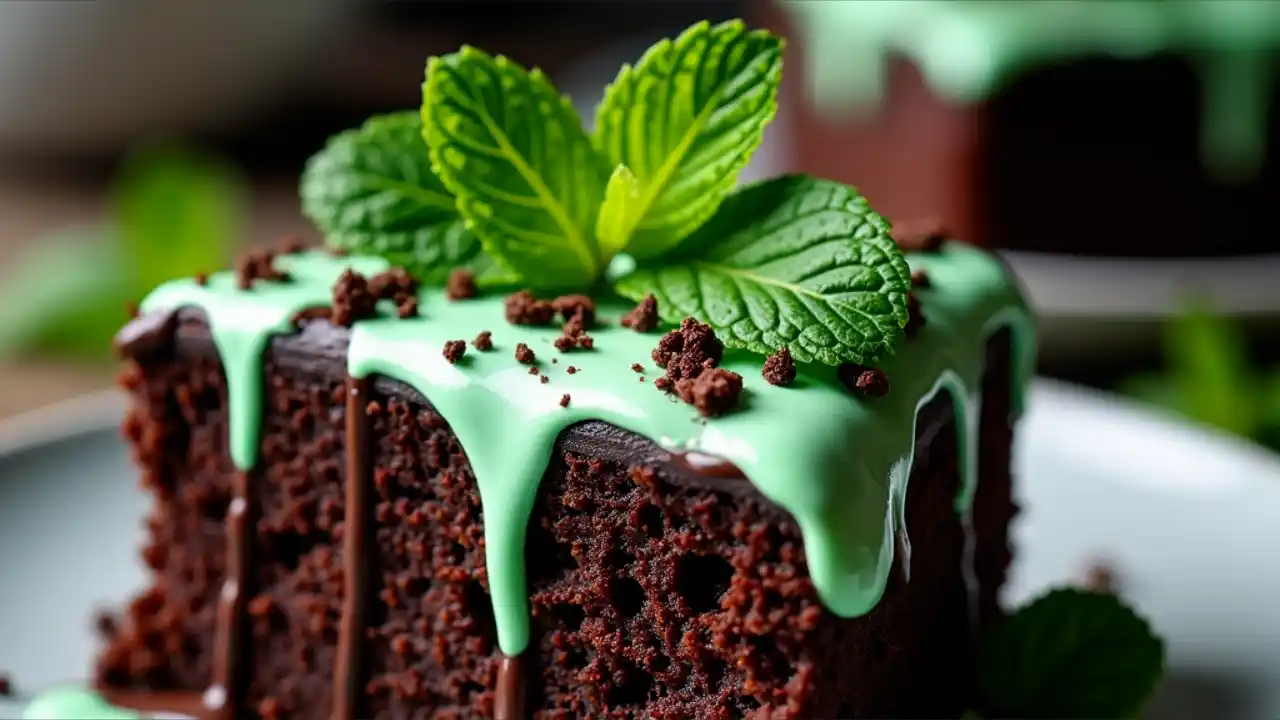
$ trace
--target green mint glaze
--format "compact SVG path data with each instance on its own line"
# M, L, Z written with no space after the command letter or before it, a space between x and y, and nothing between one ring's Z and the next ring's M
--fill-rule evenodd
M311 307L331 305L332 286L347 266L368 275L388 269L387 261L372 256L338 260L320 253L279 255L275 265L295 277L293 282L255 282L250 290L237 290L235 274L228 272L213 274L203 286L188 278L161 285L146 297L139 308L144 312L183 307L200 308L206 313L213 339L221 356L227 384L231 458L238 469L249 470L256 464L259 451L258 435L262 417L263 353L272 335L293 333L292 318L295 312Z
M951 243L941 253L908 257L911 265L929 273L932 287L917 291L928 323L882 365L893 387L887 398L856 399L840 383L832 366L802 366L792 387L774 387L762 381L760 356L727 352L721 366L743 375L745 390L740 409L724 417L703 421L693 408L655 390L651 381L661 373L649 358L659 333L639 334L617 326L617 319L629 306L601 306L605 326L593 330L597 350L560 353L550 345L560 329L512 326L505 323L501 296L449 303L439 288L422 289L420 318L398 320L387 307L382 317L356 323L351 336L347 370L356 378L377 374L401 380L426 396L450 425L471 460L484 510L488 575L501 650L517 656L530 640L524 561L525 528L557 435L569 425L585 419L601 419L645 436L667 448L705 452L733 461L762 493L792 514L801 528L811 576L824 605L843 618L867 613L881 598L892 565L895 534L906 534L903 513L918 409L938 392L950 392L956 404L964 478L956 507L965 514L974 489L979 382L988 335L1007 325L1015 329L1015 406L1019 408L1034 359L1029 314L1000 262L984 251ZM228 374L232 406L231 446L243 468L255 459L262 403L261 353L270 334L288 331L288 318L298 309L327 302L331 285L347 264L368 273L382 267L381 261L310 254L280 260L295 280L286 284L260 284L248 292L236 290L229 275L214 276L204 289L184 280L161 287L143 304L148 310L189 305L204 308ZM494 350L483 354L471 348L457 365L446 363L441 352L445 340L470 339L484 328L493 331ZM531 346L549 383L543 384L512 356L519 341ZM644 383L630 366L638 362L647 367ZM563 394L572 396L567 408L559 406Z
M890 53L908 57L940 96L957 103L972 103L989 97L1010 79L1030 68L1086 56L1145 57L1172 51L1188 55L1200 74L1203 91L1204 123L1202 147L1207 164L1228 177L1243 177L1256 170L1264 152L1275 50L1280 43L1280 4L1255 0L1059 0L1021 3L1004 0L948 0L944 3L914 0L861 0L857 2L832 2L825 0L787 0L782 3L806 41L811 83L821 104L831 109L848 111L878 107L885 94L885 66Z
M54 688L39 695L26 706L23 716L24 720L142 720L143 716L136 712L112 706L98 694L90 690L79 687Z

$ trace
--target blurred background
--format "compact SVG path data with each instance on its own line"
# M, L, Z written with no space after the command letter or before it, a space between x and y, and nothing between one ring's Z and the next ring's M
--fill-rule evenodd
M700 19L742 17L790 38L781 111L747 175L754 178L796 169L855 183L891 221L939 218L961 238L1005 251L1041 314L1042 373L1126 393L1248 438L1280 448L1280 240L1274 219L1280 187L1280 113L1276 113L1280 3L1265 0L952 2L846 0L380 1L138 0L55 2L0 1L0 418L112 384L110 337L126 317L124 307L160 280L226 264L239 246L295 233L318 240L300 215L295 185L303 163L330 135L379 112L417 107L424 59L467 42L543 68L588 115L620 63L635 59L649 43Z

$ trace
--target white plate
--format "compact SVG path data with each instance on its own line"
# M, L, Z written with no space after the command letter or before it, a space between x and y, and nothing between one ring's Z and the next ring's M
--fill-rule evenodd
M1234 720L1280 719L1280 546L1280 458L1239 440L1168 419L1106 395L1048 381L1036 381L1019 435L1016 462L1022 513L1014 529L1017 559L1006 600L1018 604L1052 585L1076 582L1089 561L1102 558L1115 564L1122 590L1166 638L1173 672L1147 717ZM87 676L93 645L88 621L98 604L123 597L143 577L136 557L145 502L114 428L121 410L119 395L89 397L0 427L0 670L11 672L20 690L31 690ZM12 715L17 706L0 703L0 717Z

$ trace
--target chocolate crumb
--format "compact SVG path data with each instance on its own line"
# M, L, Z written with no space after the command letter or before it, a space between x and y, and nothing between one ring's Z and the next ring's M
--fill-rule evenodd
M652 353L652 357L656 364L666 370L665 377L668 382L657 384L660 389L670 390L678 380L695 378L705 370L716 366L720 360L723 352L723 345L716 337L713 328L686 316L679 329L669 332L661 338Z
M131 300L125 302L125 309L127 316L131 319L136 319L140 313L140 309L137 302Z
M644 366L639 363L634 363L630 366L632 370L637 373L644 373Z
M675 384L668 376L664 375L655 379L654 384L659 390L668 391L672 390Z
M544 325L549 324L554 314L551 302L539 300L528 290L522 290L508 296L504 301L505 315L508 322L518 325Z
M579 370L574 366L571 365L566 368L566 372L569 374L575 374Z
M579 294L559 296L552 301L553 310L559 313L566 322L579 319L583 328L588 328L594 326L596 306L593 300L589 297Z
M926 323L926 319L921 309L915 293L909 292L907 297L908 305L908 321L904 328L904 332L909 337L915 336Z
M594 339L585 332L586 322L582 313L578 312L570 317L563 327L562 334L552 344L562 352L568 352L577 347L588 349L594 349Z
M767 358L762 369L762 376L769 384L780 386L790 385L796 377L796 370L794 362L787 346L783 346Z
M736 405L743 388L742 377L736 373L718 368L710 368L695 377L682 379L676 383L676 391L682 400L694 406L705 417L714 417L725 414Z
M310 307L298 311L293 314L290 321L292 326L296 328L300 328L308 323L312 321L321 319L328 320L332 320L333 310L327 307Z
M1084 587L1095 592L1108 593L1114 593L1117 588L1117 579L1113 568L1108 564L1101 562L1096 562L1087 569L1084 581Z
M446 284L446 297L450 300L458 300L472 298L478 294L478 290L475 284L473 272L464 268L456 268L451 272Z
M944 225L937 218L928 218L900 224L899 228L893 231L892 236L895 241L904 252L912 252L935 253L939 251L948 233Z
M13 684L9 676L4 673L0 673L0 697L9 697L13 695Z
M911 283L913 287L920 288L927 288L931 287L931 281L927 273L922 269L912 270L911 277Z
M551 362L552 364L556 364L558 363L558 359L554 357L552 357Z
M357 320L373 317L376 313L377 296L370 291L368 280L363 275L348 268L342 274L333 286L333 302L332 321L335 325L349 327Z
M466 351L466 343L462 340L451 340L444 343L443 354L445 358L450 364L454 364L463 357Z
M419 312L419 302L416 296L409 296L400 301L396 307L397 316L403 319L417 316Z
M108 640L115 637L119 631L119 627L117 616L112 612L108 610L99 610L94 615L94 627L99 637Z
M402 304L407 298L412 297L417 291L420 284L402 267L397 266L376 274L369 278L369 291L379 299L386 299L391 300L397 304Z
M528 347L525 343L518 343L515 350L515 358L519 363L526 364L531 364L535 362L536 356L533 350Z
M646 378L642 375L641 375L637 377L639 382L644 382Z
M568 407L571 398L569 394L563 394L559 402L561 407Z
M527 374L533 375L537 375L541 372L540 371L536 366L533 366L529 368L529 373Z
M877 398L887 395L889 391L889 382L887 376L879 369L870 368L853 363L845 363L839 367L837 373L842 382L853 392L860 395Z
M471 344L479 351L488 351L492 349L493 345L491 337L491 331L485 330L479 332Z
M540 383L545 384L549 383L549 377L543 374L540 378Z
M203 287L207 286L209 277L207 273L203 272L197 272L193 277L194 283L198 286Z
M657 300L652 294L647 294L636 307L621 318L620 324L637 332L648 332L657 327L658 321Z
M572 337L567 335L563 335L556 338L553 342L554 347L562 352L568 352L577 346L577 341Z
M263 248L256 248L246 252L239 258L236 268L237 287L242 290L248 290L252 288L254 281L286 282L290 279L289 275L275 267L275 261L278 255L274 250Z
M348 256L349 252L346 248L335 246L330 246L325 249L330 256L340 258Z

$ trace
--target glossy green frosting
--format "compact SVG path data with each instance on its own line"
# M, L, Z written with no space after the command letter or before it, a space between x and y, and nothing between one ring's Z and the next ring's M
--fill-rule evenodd
M987 252L952 243L942 253L909 257L912 266L929 272L932 287L918 292L928 324L881 365L893 385L888 397L876 400L853 398L828 366L801 367L792 387L775 387L763 382L759 355L727 353L722 366L743 375L745 388L740 410L710 421L638 378L631 364L645 364L650 381L659 373L649 357L659 335L636 333L616 325L626 306L600 307L604 325L594 331L596 350L561 354L551 346L559 327L513 326L505 323L501 296L449 303L438 287L421 290L421 318L397 319L388 304L379 318L358 322L352 332L348 362L351 376L384 375L406 383L428 397L456 433L473 466L484 508L488 573L500 645L509 656L520 653L529 641L528 602L523 561L525 528L557 435L569 425L585 419L603 420L643 435L668 448L700 451L733 461L762 493L795 516L803 534L810 572L823 603L840 616L855 617L872 609L884 590L894 552L894 535L904 529L902 515L918 408L939 391L950 392L956 402L966 469L959 509L964 510L973 488L978 380L985 360L985 338L1004 325L1015 329L1019 357L1015 391L1020 391L1032 368L1032 350L1027 311L1003 266ZM159 286L142 304L144 312L188 306L204 309L227 372L232 459L247 470L256 462L262 407L262 352L271 334L290 332L289 317L303 308L329 304L332 284L348 265L370 274L386 267L384 260L309 253L282 257L276 262L294 278L288 283L258 283L249 291L238 290L230 273L212 276L205 286L185 279ZM492 330L495 349L484 354L473 349L455 366L441 355L445 340L468 340L484 329ZM550 382L544 385L512 356L518 341L533 347ZM572 396L568 408L559 405L563 394Z
M27 720L140 720L144 717L137 712L112 706L98 694L85 688L68 686L47 691L31 701L24 710L23 718Z
M936 92L953 102L970 103L989 97L1010 79L1029 68L1087 56L1144 57L1173 51L1188 56L1200 73L1203 90L1203 149L1207 163L1232 178L1255 171L1265 148L1269 98L1274 81L1275 51L1280 44L1280 4L1263 0L1046 0L1039 2L1011 2L1007 0L861 0L857 2L790 0L782 3L806 41L811 83L820 102L827 108L849 110L877 107L885 95L885 64L891 54L903 55L915 64Z

